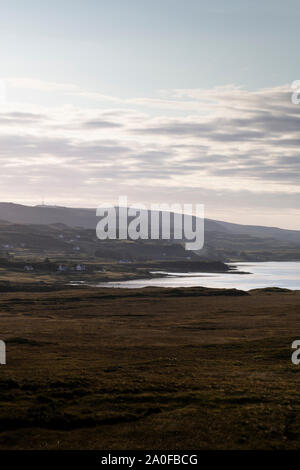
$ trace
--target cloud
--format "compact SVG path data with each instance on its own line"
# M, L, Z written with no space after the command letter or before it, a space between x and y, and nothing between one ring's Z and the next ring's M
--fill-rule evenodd
M0 126L6 126L25 125L25 126L29 124L36 123L46 118L45 117L44 115L27 112L19 112L15 111L15 112L0 113Z
M249 92L233 85L206 90L172 90L161 92L159 99L124 99L127 108L104 106L90 108L86 107L64 106L60 108L10 104L0 110L0 157L3 183L0 198L7 200L2 196L19 190L22 174L26 193L33 195L42 190L62 199L89 201L91 196L95 201L101 192L117 197L123 191L132 194L144 194L143 199L153 199L163 194L178 195L178 199L192 197L197 193L206 200L205 193L214 201L213 194L223 193L237 195L236 206L242 201L247 206L247 193L272 195L269 204L276 199L276 194L286 194L286 201L291 201L287 195L298 194L300 163L300 107L291 103L291 92L288 86L277 87ZM14 86L37 86L47 91L80 94L85 92L75 85L22 80L12 82ZM171 101L176 114L172 116L139 110L141 100L154 109L157 105L169 109ZM123 100L113 98L113 106Z
M88 129L100 129L115 128L119 128L123 125L117 122L113 122L104 120L91 120L84 123L83 122L83 127L87 128Z

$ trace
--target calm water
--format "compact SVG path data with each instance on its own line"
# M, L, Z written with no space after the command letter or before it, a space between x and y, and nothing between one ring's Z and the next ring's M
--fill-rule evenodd
M235 274L219 273L168 273L168 276L154 279L137 280L118 282L99 283L99 287L107 287L140 288L149 286L168 287L193 287L198 286L222 288L234 288L246 290L268 287L279 287L300 290L300 262L245 262L243 263L230 263L231 265L236 266L237 270ZM238 274L239 271L245 271L251 274Z

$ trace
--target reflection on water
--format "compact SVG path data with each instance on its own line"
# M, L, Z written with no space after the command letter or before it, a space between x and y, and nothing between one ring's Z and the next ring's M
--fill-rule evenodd
M239 270L234 273L168 273L167 277L164 277L152 279L99 283L99 287L108 287L139 288L151 286L164 287L194 287L199 286L221 288L234 288L246 290L268 287L277 287L293 289L295 290L300 289L300 262L263 262L259 263L253 262L243 262L238 263L229 263ZM251 274L238 274L238 271L248 272Z

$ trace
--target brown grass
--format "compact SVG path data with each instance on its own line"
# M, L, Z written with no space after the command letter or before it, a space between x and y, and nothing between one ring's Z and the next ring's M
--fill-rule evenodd
M300 448L300 402L298 395L300 380L300 366L291 365L291 342L300 336L300 292L272 292L256 291L248 295L220 295L200 289L162 289L149 288L141 290L93 289L40 293L2 293L0 299L0 339L7 340L7 366L0 366L0 449L265 449Z

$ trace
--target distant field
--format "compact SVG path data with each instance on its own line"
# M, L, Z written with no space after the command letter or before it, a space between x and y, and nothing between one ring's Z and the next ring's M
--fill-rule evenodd
M44 293L0 293L0 339L7 341L7 365L0 368L0 449L261 449L300 448L300 403L299 399L300 367L291 364L291 342L300 336L300 292L278 292L258 291L247 294L235 291L216 291L204 289L159 289L149 288L141 290L74 290Z

